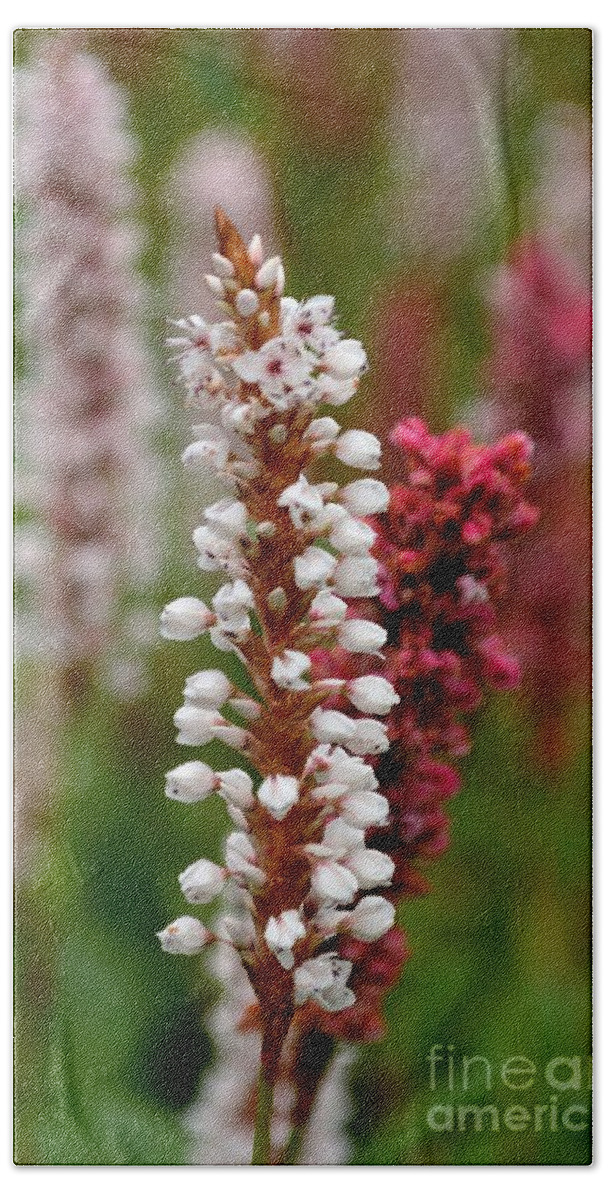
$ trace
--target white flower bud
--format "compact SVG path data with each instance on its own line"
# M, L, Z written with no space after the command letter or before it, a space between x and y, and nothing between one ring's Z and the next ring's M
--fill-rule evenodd
M262 711L261 705L256 701L249 697L233 697L230 701L231 708L246 720L250 722L258 720Z
M270 916L265 929L264 938L270 950L287 971L294 967L294 957L291 949L297 941L306 935L306 930L298 910L293 909L283 911L279 917Z
M239 404L228 403L222 409L221 417L224 427L246 437L253 433L259 414L258 405L252 401Z
M385 797L375 792L358 792L352 795L348 795L340 802L340 812L343 819L348 823L360 829L365 829L371 826L381 826L386 824L389 812L389 806L388 801Z
M197 703L204 708L218 709L227 702L234 690L232 683L221 670L209 669L197 672L186 679L186 685L183 693L186 700Z
M213 617L210 611L203 602L193 597L182 597L171 602L165 606L161 615L161 623L160 632L165 639L181 641L192 640L204 632L213 622Z
M345 859L347 855L356 850L365 846L364 835L361 830L353 827L340 818L335 818L324 827L322 845L317 848L320 853L332 855L339 859Z
M338 635L338 645L351 652L368 653L377 653L387 641L387 632L382 626L371 621L363 619L351 619L345 621L340 627Z
M314 588L319 588L326 584L336 567L336 559L328 552L312 545L303 554L294 558L294 574L296 585L299 589L304 591Z
M258 537L264 540L269 540L276 536L277 528L273 522L269 521L262 521L257 525L256 530Z
M212 253L212 259L216 273L219 277L226 278L232 278L236 272L233 264L229 259L218 253Z
M174 716L174 722L179 732L176 740L179 744L196 746L206 744L216 736L216 721L221 718L221 714L208 709L203 709L193 704L186 704L178 709Z
M368 363L365 351L360 341L353 339L346 339L341 341L327 351L324 357L324 364L329 373L341 380L360 374Z
M203 800L216 790L218 777L211 767L201 761L193 761L181 764L166 773L166 780L165 795L169 798L177 800L183 803L195 803Z
M224 298L224 286L221 279L217 276L210 274L205 274L204 278L208 288L215 297L219 299Z
M318 519L323 512L324 505L322 497L319 493L318 489L309 483L304 474L300 474L298 481L283 490L277 501L278 507L287 507L292 521L295 527L300 529L311 522Z
M237 636L235 633L230 633L225 630L222 623L218 622L210 631L210 639L213 645L219 650L225 652L235 652L238 656L239 652L236 644Z
M266 879L264 872L258 867L256 852L250 839L244 831L237 830L230 833L226 841L225 852L225 860L227 869L239 879L248 884L255 887L263 885Z
M381 443L376 436L366 431L351 429L341 434L336 443L334 453L339 460L349 466L363 470L375 471L379 469L381 453Z
M219 535L206 525L201 525L194 530L192 539L198 552L197 564L201 570L208 572L215 572L221 570L227 570L235 561L235 548L233 542Z
M274 291L276 297L280 297L283 295L285 284L285 273L282 261L280 261L277 273L277 278Z
M339 486L337 483L329 481L323 481L316 485L315 485L318 489L320 494L325 501L331 500L339 490Z
M235 827L246 832L249 832L250 828L248 820L243 811L235 805L227 801L226 808L227 814L230 820Z
M358 882L356 877L348 867L330 859L321 862L313 868L311 876L311 888L315 897L322 901L330 901L334 903L352 903L358 888Z
M349 869L353 872L357 879L359 887L363 889L374 888L390 884L395 868L395 864L389 855L377 850L362 848L349 855L347 861Z
M211 529L224 537L239 537L247 532L247 509L242 502L230 499L223 499L205 508L204 513L205 519Z
M369 555L362 554L353 556L346 556L339 560L336 566L334 574L334 586L338 595L350 598L361 598L372 597L378 594L380 589L377 584L377 578L379 567L378 561Z
M252 289L243 289L238 292L235 300L235 304L237 311L241 317L247 318L253 315L259 309L259 297Z
M247 912L240 912L236 914L229 913L224 917L223 929L226 936L237 949L244 950L251 948L255 944L256 935L255 926L251 914Z
M227 463L230 448L228 438L225 432L219 425L204 424L197 427L198 439L186 447L182 455L182 462L186 465L205 466L216 472L223 470Z
M367 942L371 942L380 938L394 925L395 917L395 906L383 896L364 896L345 918L343 924L355 938Z
M364 755L385 753L389 747L389 740L384 725L380 722L369 718L353 721L354 728L352 734L343 743L347 749L356 754Z
M346 515L332 525L328 538L330 545L340 553L346 555L363 556L370 550L376 539L376 533L371 527L361 520Z
M254 802L253 785L250 776L240 768L233 768L226 771L221 771L216 775L219 782L218 791L220 796L226 801L246 810L252 806Z
M261 239L259 234L255 234L250 241L248 248L248 256L253 266L260 267L263 261L263 248Z
M213 936L200 921L193 917L185 915L177 918L164 929L156 934L164 951L173 954L193 955L198 953L211 941Z
M366 675L347 682L346 690L352 704L361 712L383 716L387 715L392 707L400 703L400 697L388 680L379 675Z
M249 738L249 734L247 730L235 725L223 721L218 723L215 729L215 737L226 745L232 749L241 750L245 749Z
M179 731L175 741L179 744L199 746L204 745L216 738L235 749L243 749L249 735L246 730L230 724L217 710L202 708L195 704L188 703L177 710L174 717L174 722Z
M348 607L346 603L328 589L317 594L311 604L308 615L310 620L315 626L329 629L341 625L345 617Z
M295 777L277 774L269 777L265 780L258 790L258 798L260 802L271 814L278 821L282 820L299 799L299 783Z
M275 286L280 279L282 271L282 265L280 257L274 256L265 261L258 270L255 277L255 286L260 290L265 290Z
M320 743L343 743L355 735L356 722L340 711L328 709L316 708L310 716L310 727L313 735Z
M341 501L346 509L354 516L363 517L380 513L387 510L390 498L389 492L385 485L379 480L373 479L363 479L351 482L340 490Z
M271 669L271 678L277 686L292 691L301 691L310 689L310 683L302 679L302 675L311 669L311 659L303 652L287 649L280 655L273 658Z
M327 1011L337 1012L354 1005L356 998L354 993L346 984L352 969L352 962L339 959L335 953L327 953L308 960L294 971L294 1005L299 1006L311 1000Z
M318 451L325 449L335 441L339 436L341 427L333 418L327 417L314 419L305 431L303 436L306 440L311 442L314 448Z
M179 876L180 887L186 899L192 904L205 904L210 902L218 896L223 888L226 876L226 870L209 860L200 859L187 867Z
M338 785L344 788L344 794L362 791L372 791L377 789L379 785L372 767L365 763L362 758L351 755L342 748L338 747L331 752L329 764L323 773L322 784Z
M331 375L323 373L317 378L316 383L319 403L327 404L338 407L347 403L355 394L357 386L357 378L339 379Z
M246 609L254 607L254 595L243 579L237 579L230 583L222 585L216 594L212 602L213 607L219 617L225 618L238 609Z

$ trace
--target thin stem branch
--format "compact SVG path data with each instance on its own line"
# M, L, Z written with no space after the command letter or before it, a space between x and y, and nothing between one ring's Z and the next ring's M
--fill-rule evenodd
M259 1077L252 1161L252 1165L269 1165L271 1161L271 1125L273 1109L274 1084L269 1081L262 1066Z

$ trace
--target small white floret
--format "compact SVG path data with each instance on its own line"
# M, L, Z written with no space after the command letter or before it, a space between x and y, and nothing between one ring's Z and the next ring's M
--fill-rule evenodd
M341 434L337 440L334 452L337 458L345 464L361 470L375 471L379 469L381 454L381 443L375 435L363 430L354 430L350 429Z
M226 877L226 870L209 860L200 859L188 866L179 876L180 887L186 899L192 904L204 904L209 903L219 895L223 888Z
M279 655L273 658L271 669L271 678L278 687L293 691L301 691L310 689L310 683L301 677L310 671L311 661L307 655L300 651L286 649Z
M282 265L280 257L274 256L265 261L258 270L255 277L255 286L260 290L265 290L275 286L280 279L282 271Z
M211 767L199 760L183 763L167 772L165 778L165 795L169 798L188 804L202 801L215 791L218 781L218 777Z
M299 800L299 783L295 777L277 774L269 777L265 780L258 790L258 798L260 802L271 814L277 820L281 821Z
M234 690L233 684L221 670L209 669L197 672L186 679L186 685L184 689L184 696L187 700L198 704L205 708L219 709L227 702Z
M193 917L185 915L175 919L163 930L157 933L162 948L165 952L173 954L196 955L212 940L212 935L200 921Z
M352 704L363 713L384 716L388 714L391 708L400 703L400 697L390 682L380 675L367 675L349 681L346 687L347 693Z
M161 615L161 634L165 639L180 641L192 640L204 632L213 622L214 618L207 606L201 601L193 597L182 597L171 602L165 606Z
M341 489L340 494L341 502L351 515L363 517L380 513L387 510L390 498L389 489L380 481L372 478L353 481Z
M254 803L253 784L249 775L240 768L232 768L226 771L218 772L217 777L219 784L218 790L221 797L225 800L245 810L251 807Z
M259 298L255 291L251 289L243 289L238 292L235 300L235 304L237 311L241 317L248 318L258 311L259 305Z
M284 910L278 917L271 916L266 925L264 938L269 948L284 968L288 970L292 969L294 965L293 945L306 935L306 928L297 909Z
M334 574L334 587L339 596L350 598L365 598L372 597L378 594L380 589L377 582L379 567L378 561L370 555L364 554L346 555L337 562Z
M328 581L336 568L336 559L327 551L315 546L311 546L304 553L294 558L294 574L296 585L300 590L306 590L323 587Z
M384 897L380 896L364 896L345 919L343 923L355 938L367 942L371 942L380 938L394 925L395 917L395 909L393 904Z

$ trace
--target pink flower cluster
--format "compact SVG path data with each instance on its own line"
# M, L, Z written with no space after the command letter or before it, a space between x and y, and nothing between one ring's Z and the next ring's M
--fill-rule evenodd
M471 749L466 718L480 706L487 692L513 689L519 682L519 665L508 652L498 631L500 605L507 593L504 544L533 527L537 511L521 497L530 472L531 443L523 433L515 433L491 446L478 446L462 428L434 437L420 419L412 418L396 426L392 439L404 456L404 482L393 487L387 512L369 520L376 533L373 551L381 565L382 593L359 610L359 615L372 616L388 630L384 672L401 699L388 718L389 751L374 761L374 768L390 807L387 824L371 836L370 844L390 855L397 865L390 890L393 901L422 894L428 886L415 867L418 859L438 856L448 845L448 819L443 806L462 786L456 762ZM358 976L357 1001L348 1011L322 1018L324 1031L343 1038L369 1041L382 1035L381 1002L386 990L395 983L407 955L403 935L393 929L373 945L357 944L352 937L337 952L348 955Z

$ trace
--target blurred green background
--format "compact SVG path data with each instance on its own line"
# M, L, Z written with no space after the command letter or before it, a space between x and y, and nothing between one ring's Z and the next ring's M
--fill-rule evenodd
M416 188L416 165L405 149L407 184L396 168L394 145L396 83L416 51L403 30L319 30L308 59L297 50L292 60L262 31L188 30L88 30L87 43L125 91L130 126L137 140L136 181L143 236L140 267L151 291L148 337L167 404L157 448L166 475L162 571L149 605L153 612L175 595L204 594L189 543L192 500L178 462L187 427L180 393L163 358L173 242L166 186L171 172L192 135L215 128L250 136L270 168L274 197L274 218L291 294L335 293L342 327L369 346L372 370L357 402L357 420L382 429L382 344L385 298L409 280L430 280L442 303L426 410L438 430L461 417L477 394L490 340L483 296L484 278L528 225L536 168L538 122L550 106L574 108L589 119L591 34L584 30L511 30L499 75L487 89L496 101L481 146L491 168L491 197L469 235L444 253L418 242L402 217ZM217 993L196 961L162 956L154 935L181 906L176 874L188 861L216 852L225 826L219 809L190 810L163 797L163 773L177 761L172 720L186 673L212 662L209 648L160 642L140 651L149 685L137 698L119 699L98 678L60 728L60 779L35 819L35 851L18 889L16 1008L16 1160L21 1163L170 1164L189 1160L180 1114L193 1099L213 1053L203 1015ZM533 765L531 716L517 695L491 704L478 724L461 794L452 803L453 839L447 854L430 867L433 893L402 911L414 953L387 1004L388 1037L361 1050L353 1072L351 1140L353 1163L586 1163L590 1156L588 1130L498 1131L433 1132L427 1110L437 1103L545 1104L557 1093L560 1108L589 1101L587 1058L590 1052L590 954L589 947L590 771L587 702L584 693L570 710L574 752L561 770L548 774ZM432 1045L452 1046L456 1065L464 1055L484 1055L493 1067L493 1091L449 1089L445 1072L431 1089L428 1058ZM583 1090L551 1091L542 1072L557 1056L579 1056L585 1063ZM514 1093L499 1082L500 1064L518 1054L535 1063L539 1078L526 1093ZM41 704L39 667L25 656L17 671L17 706ZM34 62L44 34L29 30L16 35L16 66ZM391 413L408 412L407 395L392 400Z

